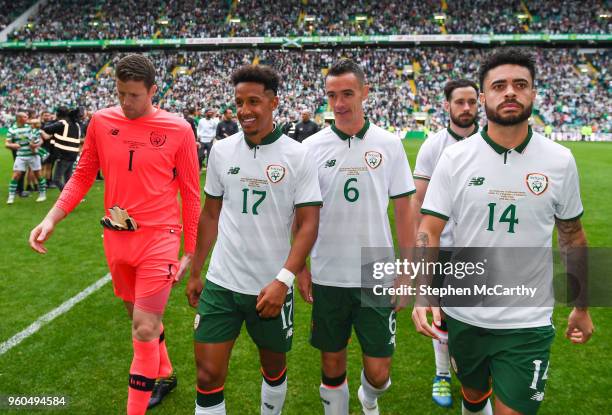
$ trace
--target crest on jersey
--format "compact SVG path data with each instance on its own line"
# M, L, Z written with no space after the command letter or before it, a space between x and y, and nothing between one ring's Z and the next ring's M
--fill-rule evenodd
M374 151L367 151L364 156L366 162L369 167L373 169L376 169L382 162L383 157L381 153Z
M155 147L160 147L164 145L166 141L166 135L155 131L152 131L150 135L150 140L151 144Z
M548 186L548 178L546 175L539 173L531 173L526 175L526 182L527 186L532 193L537 196L541 195L543 193L547 190Z
M269 180L273 183L278 183L284 178L286 170L284 166L278 165L268 165L266 169L266 174Z

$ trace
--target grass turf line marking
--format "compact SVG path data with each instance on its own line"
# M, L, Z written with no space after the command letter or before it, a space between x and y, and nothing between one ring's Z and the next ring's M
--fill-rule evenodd
M108 283L111 279L110 273L107 273L106 275L59 306L36 320L28 327L4 342L0 344L0 356L7 352L11 349L36 332L45 325L71 309L71 308Z

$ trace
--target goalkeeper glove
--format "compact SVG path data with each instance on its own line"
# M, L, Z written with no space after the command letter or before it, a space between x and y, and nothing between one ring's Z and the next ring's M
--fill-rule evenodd
M127 210L123 209L118 206L114 206L109 209L110 217L106 216L101 219L102 226L115 230L120 230L135 231L137 227L136 221L128 214Z

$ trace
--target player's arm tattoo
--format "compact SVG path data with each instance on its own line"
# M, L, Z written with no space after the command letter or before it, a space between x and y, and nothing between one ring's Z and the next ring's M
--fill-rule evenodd
M429 237L428 233L424 232L418 232L416 239L416 247L419 248L425 248L429 247Z
M558 241L561 258L566 268L568 280L569 294L573 300L576 307L588 307L588 271L587 240L581 223L579 219L568 221L556 219L556 224L558 232Z
M585 234L580 220L579 219L567 221L557 219L555 220L558 233L558 239L559 247L563 250L569 247L586 246L587 242Z
M416 238L416 242L415 263L428 263L434 260L433 255L433 251L430 247L430 236L428 232L418 231ZM415 282L416 287L431 286L432 282L432 275L430 275L426 272L421 271L416 273L414 282ZM415 306L430 306L436 304L435 298L416 294L415 302ZM417 288L417 293L421 291Z

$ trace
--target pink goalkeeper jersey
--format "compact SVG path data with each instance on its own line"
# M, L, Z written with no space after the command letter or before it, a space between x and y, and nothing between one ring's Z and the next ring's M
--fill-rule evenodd
M106 215L109 208L117 205L126 210L140 227L171 227L180 229L180 215L177 194L180 189L184 232L184 249L186 253L194 253L200 208L199 174L196 144L191 127L184 119L155 107L152 114L132 120L125 117L120 107L116 106L98 111L92 117L88 128L83 151L75 171L62 192L55 206L69 213L78 205L95 180L98 169L102 171L105 182L104 204Z

